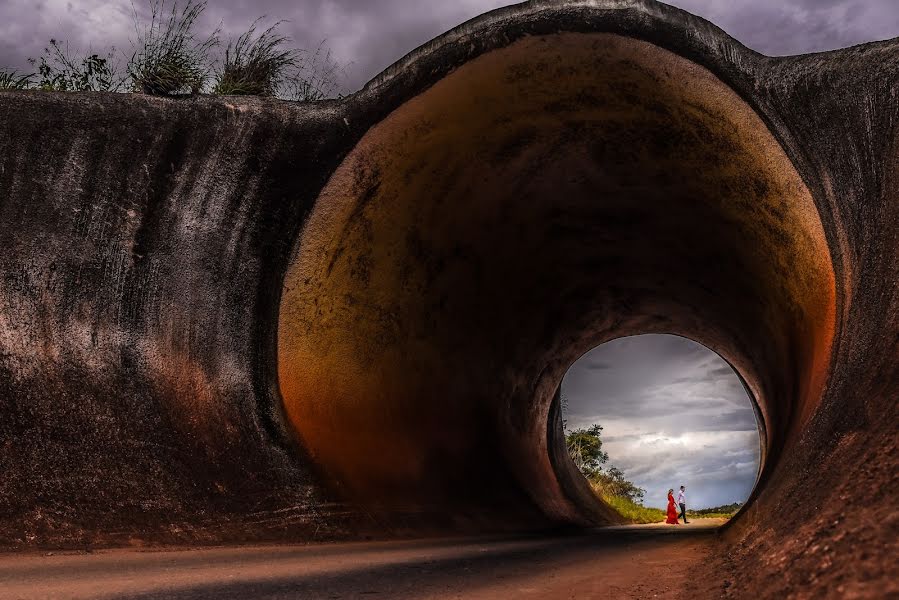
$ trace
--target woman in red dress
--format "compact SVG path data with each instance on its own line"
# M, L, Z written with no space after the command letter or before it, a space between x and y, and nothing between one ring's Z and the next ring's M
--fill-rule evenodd
M668 496L667 515L666 524L679 524L678 513L673 495L673 489L668 489Z

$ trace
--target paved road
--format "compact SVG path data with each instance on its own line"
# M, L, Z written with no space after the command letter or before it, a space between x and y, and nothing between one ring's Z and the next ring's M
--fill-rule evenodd
M654 598L683 590L690 582L687 573L694 563L699 564L714 545L714 529L720 521L704 520L676 527L660 525L601 529L575 536L466 538L462 539L351 543L304 546L269 546L157 551L114 550L82 554L10 554L0 556L0 598L31 599L121 598L190 600L203 599L342 599L547 598Z

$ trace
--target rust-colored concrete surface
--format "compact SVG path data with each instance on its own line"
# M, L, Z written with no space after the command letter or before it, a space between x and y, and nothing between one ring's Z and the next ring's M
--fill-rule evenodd
M421 47L345 100L306 105L238 98L155 99L132 95L0 92L0 487L0 546L10 547L243 542L589 525L615 520L588 492L562 449L557 387L567 367L589 347L621 335L661 331L686 335L718 351L738 370L757 403L764 440L764 466L749 505L723 532L719 562L735 595L875 596L896 573L888 558L897 554L897 403L899 379L899 41L889 41L808 56L770 58L754 53L702 19L649 0L529 2L486 14Z

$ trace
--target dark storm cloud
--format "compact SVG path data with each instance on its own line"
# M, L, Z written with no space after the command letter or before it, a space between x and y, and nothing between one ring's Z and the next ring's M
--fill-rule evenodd
M456 25L482 13L510 3L499 0L462 0L451 2L436 0L281 0L211 0L202 26L209 32L220 22L227 37L245 28L257 17L267 15L271 21L286 20L282 28L301 47L313 48L324 39L338 61L347 65L344 87L350 92L413 49ZM789 54L826 50L899 35L899 15L894 0L672 0L672 4L709 19L752 48L766 54ZM0 65L26 69L26 57L38 55L51 37L68 40L73 50L100 49L113 45L128 53L133 32L131 3L126 0L0 0ZM134 4L144 10L146 1L136 0Z
M759 442L755 413L739 378L724 360L703 346L678 336L650 335L618 339L586 353L567 373L561 387L565 402L564 417L570 430L598 423L604 427L602 436L612 464L623 470L632 481L647 490L646 504L664 506L666 489L684 484L690 488L690 501L693 506L713 506L744 500L751 491L758 470ZM607 367L599 371L590 367L597 363Z

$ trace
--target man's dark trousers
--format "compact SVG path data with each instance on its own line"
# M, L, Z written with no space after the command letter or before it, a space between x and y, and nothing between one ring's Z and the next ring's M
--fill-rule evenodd
M686 516L686 510L684 502L679 504L681 511L679 517L683 517L684 523L688 523Z

